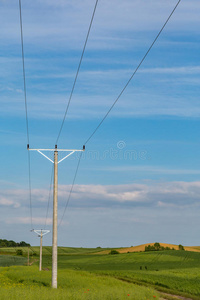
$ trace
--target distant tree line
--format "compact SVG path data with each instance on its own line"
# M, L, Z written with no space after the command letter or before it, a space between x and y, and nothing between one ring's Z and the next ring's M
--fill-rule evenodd
M161 246L160 243L156 243L158 242L154 243L154 245L151 245L145 246L145 251L156 251L171 250L175 250L174 248L166 247ZM184 248L181 244L177 247L179 247L179 250L184 250Z
M31 245L27 243L23 241L22 241L18 243L12 240L0 239L0 245L1 249L3 247L27 247Z

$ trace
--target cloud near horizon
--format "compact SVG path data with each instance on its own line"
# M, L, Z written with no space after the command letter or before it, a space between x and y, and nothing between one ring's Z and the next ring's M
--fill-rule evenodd
M187 244L192 245L197 244L200 204L200 182L175 182L143 181L144 182L121 185L75 185L69 205L60 227L59 232L59 245L86 247L108 246L112 247L121 245L140 244L150 241L155 241ZM51 230L52 222L52 198L51 201L48 215L46 220L46 214L48 189L32 189L33 201L32 213L33 217L33 225L31 226L29 202L28 197L28 191L15 189L17 190L1 190L0 195L0 205L2 213L1 224L2 229L1 234L6 237L3 228L7 228L8 233L7 237L13 240L13 226L15 226L19 240L28 240L32 245L38 242L35 235L30 234L30 229L46 228ZM67 185L59 185L58 214L58 223L60 222L68 196L69 191L71 186ZM51 234L44 240L47 245L51 245ZM16 198L18 205L16 207ZM188 233L192 231L192 235Z
M190 182L167 182L147 181L149 182L136 183L121 185L83 185L75 184L73 190L69 206L78 209L85 207L86 208L103 208L114 207L118 208L141 207L149 206L156 207L176 207L183 208L189 206L200 206L200 181ZM29 207L29 190L14 189L10 190L0 190L0 206L12 206L14 209L24 207ZM35 208L43 208L45 211L49 197L49 189L32 189L32 206ZM71 186L69 185L59 185L58 189L59 205L59 209L65 207Z

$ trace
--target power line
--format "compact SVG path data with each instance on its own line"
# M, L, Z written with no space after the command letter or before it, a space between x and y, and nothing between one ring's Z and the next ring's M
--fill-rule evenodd
M21 0L19 0L19 5L20 19L20 23L21 39L21 44L22 58L23 74L24 91L25 106L26 120L27 139L27 144L29 144L29 133L28 116L27 104L26 87L26 81L25 70L24 53L23 37L23 33L22 18L22 13L21 4Z
M96 128L89 137L84 144L86 145L96 132L104 121L115 105L119 99L120 98L134 76L135 75L147 56L157 40L165 27L175 11L181 1L182 0L179 0L176 5L167 19L159 32L147 51L138 65L130 78L110 108L101 121ZM77 167L71 188L66 205L64 210L63 215L60 221L58 228L59 228L62 222L67 208L70 200L76 178L78 171L80 163L80 158L81 160L82 152L81 155L80 155Z
M72 88L70 96L68 102L65 112L64 116L59 132L57 139L55 144L58 144L58 141L60 137L62 129L63 129L64 124L68 111L71 100L75 87L79 72L81 65L85 50L89 36L92 25L96 10L98 2L98 0L96 0L95 6L93 12L89 27L86 38L83 49L80 60L76 74L74 82Z
M28 150L28 166L29 182L29 197L30 209L31 225L31 229L33 228L32 215L32 199L31 184L31 165L30 154Z
M51 178L50 181L49 192L48 201L46 215L44 229L46 228L47 219L49 210L49 206L51 197L51 192L52 186L53 176L54 166L52 166Z
M25 65L24 58L24 54L23 35L23 30L22 19L22 15L21 0L19 0L19 4L20 22L21 42L22 59L23 75L24 93L25 107L26 119L26 123L27 141L27 145L29 145L29 130L28 115L27 102L26 83ZM32 224L32 204L31 185L31 167L30 154L28 150L28 165L29 183L29 196L30 208L31 224L31 228L33 227Z
M136 73L144 61L154 45L162 32L170 19L181 1L182 0L179 0L176 5L167 19L159 32L150 46L140 62L129 79L124 87L112 105L98 125L89 137L85 142L84 144L86 145L96 132L102 124L109 114L115 105L126 89Z
M70 191L68 197L65 207L62 217L59 223L58 228L58 230L62 222L67 208L70 200L71 196L74 186L77 175L79 168L82 155L82 151L81 154L80 154L77 166L73 180L73 183L72 183Z
M59 132L57 139L55 144L58 144L58 141L60 137L64 124L68 111L69 107L72 97L75 87L78 76L83 58L85 51L87 43L92 25L96 10L98 2L98 0L96 0L95 6L93 12L89 27L84 45L80 60L76 74L74 82L72 88L70 96L68 102L65 112L64 116ZM78 171L80 163L80 162L82 155L82 151L80 155L75 173L69 194L64 211L61 219L59 223L58 228L59 228L62 222L67 208L70 200L73 189Z

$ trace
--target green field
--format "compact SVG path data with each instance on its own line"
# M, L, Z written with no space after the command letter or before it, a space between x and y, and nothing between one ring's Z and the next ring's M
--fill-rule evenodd
M60 269L65 268L88 271L96 274L107 275L125 280L129 282L138 282L152 285L157 288L165 291L169 290L175 293L179 292L193 295L200 299L200 253L184 251L172 251L147 252L122 254L116 255L108 255L66 256L68 257L60 256L58 260L58 265ZM47 256L44 264L49 265Z
M0 268L0 276L1 288L0 299L4 299L14 292L14 297L9 299L35 299L37 296L41 299L127 299L133 299L137 300L144 299L160 299L157 290L167 292L174 294L186 295L193 299L200 299L200 253L196 252L168 250L164 251L129 253L113 255L103 254L99 254L103 249L66 248L62 247L58 247L58 290L51 290L51 247L43 247L43 268L47 271L38 272L38 261L31 266L16 266L5 268ZM15 248L4 248L4 252L11 255L0 255L0 265L25 264L27 259L23 257L12 256L17 252ZM31 247L29 255L33 254L32 260L38 259L39 247ZM23 253L27 256L27 248L23 248ZM26 298L26 293L30 295ZM16 258L16 262L12 259Z
M25 257L11 256L0 255L0 266L4 267L16 265L23 265L27 263L27 259Z
M79 254L86 254L86 255L90 253L98 253L101 251L107 250L109 248L99 248L101 247L93 248L84 248L66 247L58 247L58 255L67 255L74 254L72 255ZM12 255L13 254L15 255L17 250L19 249L23 251L24 255L27 255L28 253L28 248L26 247L14 247L16 248L10 247L7 248L3 247L5 248L0 248L0 255L3 254L8 254ZM39 251L40 251L39 247L30 247L29 250L30 255L34 255L35 254L39 256ZM51 255L52 251L50 246L43 246L43 254L46 255Z

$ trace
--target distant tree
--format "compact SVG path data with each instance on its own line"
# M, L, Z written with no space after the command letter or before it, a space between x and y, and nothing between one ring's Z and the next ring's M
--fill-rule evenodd
M179 250L185 250L183 246L180 244L179 244L178 248L179 246Z
M6 243L2 241L0 245L0 247L7 247L7 244Z
M4 239L0 239L0 247L7 247L7 243L8 241Z
M12 241L14 240L10 240L8 241L7 242L7 247L16 247L16 242Z
M23 241L19 243L16 243L16 242L12 240L0 239L0 247L27 247L31 245Z
M160 250L161 246L160 247L160 243L156 242L155 244L154 242L154 247L156 251Z
M25 241L21 241L19 244L20 247L26 247L31 245L29 243L28 245Z
M155 251L155 247L152 245L153 246L149 245L147 246L145 246L145 251Z
M111 256L112 255L118 254L120 253L116 250L114 249L110 251Z
M17 249L16 252L17 255L23 255L23 251L21 249Z
M158 251L171 250L171 248L169 247L164 247L159 244L161 243L154 243L154 245L149 245L145 246L145 251ZM175 250L174 247L173 250Z

